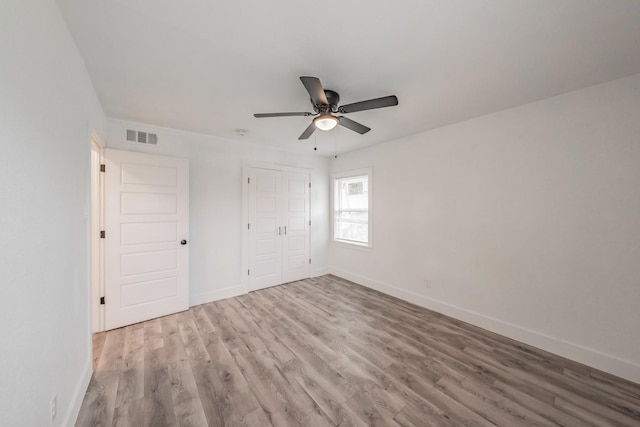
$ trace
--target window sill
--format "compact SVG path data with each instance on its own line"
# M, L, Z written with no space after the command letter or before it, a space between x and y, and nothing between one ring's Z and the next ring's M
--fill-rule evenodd
M367 244L363 244L347 242L338 240L332 240L331 243L336 246L365 252L371 252L373 248L369 245Z

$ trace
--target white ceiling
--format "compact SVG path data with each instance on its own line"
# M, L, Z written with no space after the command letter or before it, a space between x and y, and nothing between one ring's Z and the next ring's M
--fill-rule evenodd
M347 151L379 143L640 72L640 0L408 0L402 1L360 0L324 1L278 0L57 0L83 57L107 116L234 139L242 139L291 150L312 151L314 136L302 143L296 139L311 121L309 117L255 119L254 112L312 111L308 96L298 77L303 75L318 76L325 88L339 92L342 104L395 94L400 106L349 114L350 118L371 127L372 131L362 136L339 126L337 133L316 132L319 154ZM247 129L247 136L237 136L235 129Z

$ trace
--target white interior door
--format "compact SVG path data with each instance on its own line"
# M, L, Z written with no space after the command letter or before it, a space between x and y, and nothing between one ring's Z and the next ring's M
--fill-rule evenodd
M251 168L249 172L248 214L249 220L249 290L256 290L309 277L309 175L304 173L285 172L271 169Z
M250 258L249 279L249 290L256 290L282 283L282 239L283 225L281 221L282 211L281 176L280 171L253 168L250 173L249 180L249 254Z
M309 277L309 179L309 174L283 172L283 221L284 225L283 244L283 263L282 267L283 277L283 284Z
M188 160L184 159L105 149L105 326L107 330L170 314L188 309L188 269L189 167Z

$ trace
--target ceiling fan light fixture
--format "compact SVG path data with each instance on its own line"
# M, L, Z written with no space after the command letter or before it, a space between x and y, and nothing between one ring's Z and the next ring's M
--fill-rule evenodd
M326 131L333 129L338 123L338 119L330 114L322 114L314 119L313 121L316 127L321 130Z

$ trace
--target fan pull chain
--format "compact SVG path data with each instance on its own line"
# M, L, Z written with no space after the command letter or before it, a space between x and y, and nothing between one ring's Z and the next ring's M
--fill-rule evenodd
M314 151L317 151L317 133L318 132L314 133Z
M338 130L338 126L334 127L334 139L335 145L334 158L338 159L337 158L337 154L338 136L337 137Z

